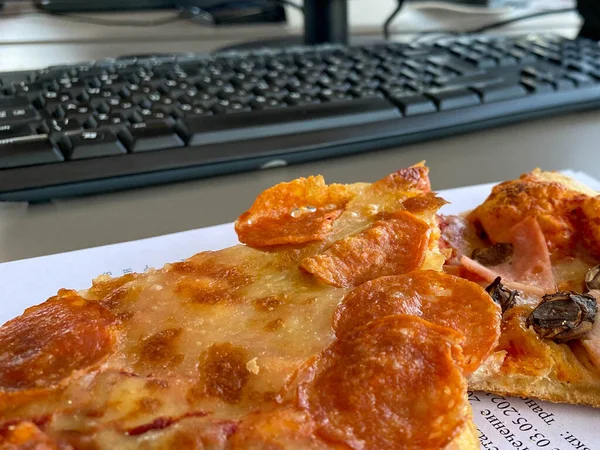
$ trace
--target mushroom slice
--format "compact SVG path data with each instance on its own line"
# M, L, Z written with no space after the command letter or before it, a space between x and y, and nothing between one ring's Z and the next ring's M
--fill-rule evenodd
M502 313L514 306L518 295L518 291L510 289L501 283L501 277L497 277L490 285L486 287L486 291L497 304L501 306Z
M600 289L600 265L597 265L588 270L585 277L585 284L587 291L596 290Z
M595 298L588 294L578 294L574 292L558 292L554 294L548 294L543 297L542 301L531 313L527 319L527 326L531 326L541 338L551 339L558 343L562 343L571 340L582 338L591 331L597 312L597 303Z
M512 243L498 243L486 248L473 249L471 258L486 266L495 266L503 263L507 261L512 257L514 248Z

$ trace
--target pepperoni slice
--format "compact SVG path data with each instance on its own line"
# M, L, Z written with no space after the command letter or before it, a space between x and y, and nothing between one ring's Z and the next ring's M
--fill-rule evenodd
M414 316L401 315L378 319L347 334L319 355L311 368L312 379L299 385L298 389L300 406L308 411L319 426L319 434L327 440L345 443L352 448L421 450L443 448L461 429L466 420L466 383L457 360L461 359L460 343L462 336L454 330L438 326Z
M375 319L389 315L406 314L419 316L433 323L460 331L466 338L462 348L465 358L465 372L470 373L476 369L497 344L500 332L501 314L500 308L480 286L470 281L440 272L430 271L415 271L408 274L375 279L356 288L347 295L334 312L333 326L337 335L341 336Z
M116 317L96 302L84 300L73 291L60 291L59 295L40 305L27 309L24 314L4 324L0 329L0 391L11 392L39 388L49 388L55 386L74 372L96 364L112 352L116 337Z
M428 224L408 212L402 211L394 214L390 219L375 221L371 227L359 233L336 242L321 254L304 259L301 263L302 268L326 283L339 287L347 287L356 286L369 280L383 276L405 273L419 268L423 263L429 240L430 228Z
M258 197L250 209L239 217L235 225L235 229L241 242L254 247L260 247L287 244L296 244L321 240L331 232L335 220L343 211L347 203L354 195L351 188L340 184L326 185L322 176L300 178L287 183L281 183L264 191Z

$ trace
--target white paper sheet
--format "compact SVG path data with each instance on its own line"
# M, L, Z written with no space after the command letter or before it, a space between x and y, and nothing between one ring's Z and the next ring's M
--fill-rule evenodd
M184 259L202 250L214 250L236 244L237 240L232 223L141 240L0 264L0 324L20 314L25 308L42 302L61 288L83 289L89 286L92 279L103 272L116 276L133 271L139 272L151 267L160 267L165 263ZM569 405L558 405L530 399L508 398L477 392L470 395L476 422L479 429L482 449L491 450L519 449L524 450L542 449L547 450L600 450L600 409ZM455 214L472 208L481 203L488 195L493 184L487 184L441 191L440 195L451 203L443 208L442 213ZM581 172L564 171L569 175L600 191L600 182Z

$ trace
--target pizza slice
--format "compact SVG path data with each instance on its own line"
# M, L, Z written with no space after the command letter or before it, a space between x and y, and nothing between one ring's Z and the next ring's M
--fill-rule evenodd
M556 402L579 403L600 407L600 318L598 311L600 280L600 197L591 189L563 175L537 169L519 178L496 185L483 204L464 216L441 217L442 245L453 250L444 270L488 286L488 291L502 306L503 313L501 338L496 349L478 370L469 377L470 388L506 395L533 397Z
M55 296L0 327L0 449L160 449L179 448L204 449L280 448L317 449L475 449L479 446L466 396L466 376L474 371L495 347L499 336L500 307L475 283L441 272L447 253L439 248L440 231L435 213L445 202L430 191L427 168L421 164L400 171L372 184L326 185L320 176L280 184L263 192L235 226L242 245L212 252L203 252L163 268L116 278L101 276L86 291L60 290Z

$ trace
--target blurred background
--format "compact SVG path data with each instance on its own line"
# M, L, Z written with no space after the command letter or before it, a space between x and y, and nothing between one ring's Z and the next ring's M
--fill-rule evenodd
M231 221L252 202L257 193L276 183L320 173L330 182L373 181L396 169L427 159L435 190L512 178L539 165L549 170L572 168L600 177L597 145L600 139L600 45L592 40L577 38L582 21L572 0L0 0L0 262L159 235ZM600 37L599 1L578 0L586 15L586 37ZM267 46L254 52L213 51ZM335 45L295 46L304 43L349 43L354 46Z
M245 0L233 1L205 0L4 0L4 6L0 13L0 70L19 70L52 65L134 53L208 51L243 42L302 35L304 18L301 10L302 0L287 1ZM575 0L406 0L401 11L390 25L391 39L402 40L415 33L445 31L468 31L490 24L500 23L524 15L546 11L571 9L575 7ZM355 41L382 39L382 25L398 4L396 0L348 0L348 18L350 34ZM501 29L503 33L552 30L570 36L577 32L580 22L579 16L573 11L542 16L504 25Z

